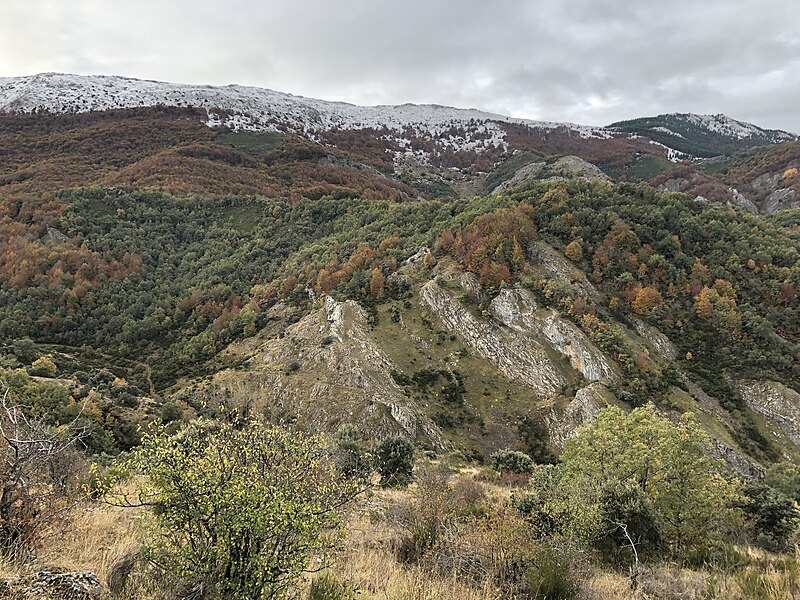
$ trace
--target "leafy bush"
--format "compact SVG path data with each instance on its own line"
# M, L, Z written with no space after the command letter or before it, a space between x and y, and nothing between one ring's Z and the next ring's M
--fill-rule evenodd
M286 597L301 576L312 556L324 560L328 550L338 546L343 538L341 510L358 492L353 482L339 475L318 438L279 427L252 421L233 424L195 423L172 437L160 432L146 435L125 469L143 474L144 479L135 502L151 507L152 523L148 528L145 552L149 558L175 576L191 584L204 586L218 597L238 600ZM117 489L107 495L110 501L124 505L129 500Z
M161 419L164 424L167 424L182 419L183 415L182 409L174 402L168 401L161 406Z
M332 573L328 572L324 572L312 581L309 590L309 600L355 600L357 595L348 584L340 580Z
M767 471L764 479L764 483L772 488L781 492L788 497L800 503L800 466L788 461L781 461L771 466Z
M539 600L571 600L576 597L579 591L579 585L572 571L571 561L565 552L548 547L543 547L538 554L536 567L530 568L527 574L527 585L532 598Z
M414 462L414 446L407 438L399 436L384 439L374 448L375 458L375 465L381 477L381 486L401 486L407 484L412 475Z
M729 482L716 472L714 462L709 453L710 443L708 436L689 415L675 423L659 415L650 404L627 413L613 406L603 409L594 423L566 444L561 457L563 464L558 483L561 512L559 517L580 525L585 535L592 537L607 535L610 519L629 518L649 530L647 514L651 513L660 535L676 555L684 555L689 548L699 549L710 544L728 528L741 522L739 487L737 481ZM632 537L645 536L656 542L653 532L635 531ZM635 483L642 492L635 492L627 484L619 485L614 480Z
M357 426L350 424L342 424L333 436L335 462L340 472L346 477L352 477L362 479L368 478L371 472L371 467L367 445L367 441Z
M53 360L49 357L44 356L37 359L32 363L28 373L34 376L47 377L51 378L56 376L57 371L57 367Z
M794 500L783 493L762 483L752 482L743 489L746 499L743 508L753 532L754 541L759 545L769 550L776 551L785 551L789 546L790 540L800 524L800 513Z
M492 468L501 473L531 473L534 466L534 461L526 454L522 452L506 449L497 452L492 457Z

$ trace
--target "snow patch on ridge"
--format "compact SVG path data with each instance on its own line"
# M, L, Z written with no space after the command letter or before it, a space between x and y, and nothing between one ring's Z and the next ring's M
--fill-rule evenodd
M213 127L225 125L238 130L262 131L267 130L284 130L315 139L315 132L354 129L389 129L388 136L399 143L407 140L407 133L426 139L436 138L438 143L454 150L483 151L491 147L506 147L504 123L522 124L530 127L551 129L566 128L585 138L610 138L614 134L605 128L513 118L473 109L461 109L436 105L360 106L347 103L312 99L262 88L234 85L222 86L184 85L111 76L87 76L47 73L28 77L0 78L0 112L30 113L34 112L77 113L127 108L153 107L159 105L205 109L207 113L206 125ZM408 144L403 144L406 154L415 154ZM466 135L460 134L459 128L466 129Z

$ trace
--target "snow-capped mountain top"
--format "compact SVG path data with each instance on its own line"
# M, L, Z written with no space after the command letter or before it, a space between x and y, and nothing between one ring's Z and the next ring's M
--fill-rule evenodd
M706 157L728 154L744 148L800 140L797 135L785 131L764 129L752 124L736 120L721 114L709 115L686 113L673 113L618 122L608 126L610 130L648 137L665 146L682 153L687 156Z
M694 125L725 136L740 139L762 137L770 139L775 143L796 140L798 136L789 132L778 130L766 130L750 123L739 121L722 114L708 115L694 114L690 113L686 114L674 113L668 116L678 119L683 119Z
M463 109L434 105L363 106L307 98L260 88L235 85L222 86L184 85L112 76L87 76L47 73L28 77L0 78L0 112L83 112L162 105L205 109L209 114L208 124L212 126L223 124L250 130L274 129L281 126L295 132L309 134L319 130L372 128L399 131L409 127L419 133L437 136L456 126L480 126L481 138L491 143L501 143L506 133L497 123L516 123L538 128L554 128L565 127L578 133L583 137L606 137L610 135L604 128L517 119L473 109Z

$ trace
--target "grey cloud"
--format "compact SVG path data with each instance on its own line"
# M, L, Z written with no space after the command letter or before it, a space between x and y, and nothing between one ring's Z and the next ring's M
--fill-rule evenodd
M8 0L0 26L0 76L49 71L115 74L190 83L259 85L303 95L365 103L429 102L474 107L529 118L603 124L620 119L672 111L720 112L764 126L800 131L800 115L796 108L800 99L800 45L791 16L795 11L794 0L683 0L626 2L621 0L436 0L337 0L233 0L228 2L160 0L70 0Z

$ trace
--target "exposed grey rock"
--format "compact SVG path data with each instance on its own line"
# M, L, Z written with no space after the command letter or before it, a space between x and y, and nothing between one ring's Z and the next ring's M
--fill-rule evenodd
M762 208L762 212L768 215L774 214L776 211L791 209L800 207L800 203L794 190L786 188L781 188L771 193L764 201Z
M728 188L731 195L733 207L740 207L746 210L751 213L756 214L758 213L758 209L754 203L748 199L735 188Z
M13 597L22 600L95 600L100 598L102 594L102 586L97 576L90 572L67 572L39 571L31 575L7 583Z
M512 177L497 186L492 190L491 194L499 194L518 186L540 179L541 174L546 166L546 162L535 162L524 166L517 170Z
M608 400L614 397L602 383L593 383L577 391L573 399L562 412L554 408L545 417L545 422L549 431L551 444L559 449L563 449L565 442L576 435L582 427L590 425L597 417L601 409L608 405Z
M47 227L46 233L43 237L43 242L49 245L56 245L60 244L67 243L69 240L68 236L55 227Z
M421 247L416 253L407 259L402 263L401 267L408 267L413 266L421 262L430 251L430 248L426 247Z
M670 179L657 187L657 190L663 192L682 192L685 188L685 180L679 179Z
M137 545L131 548L121 556L115 560L110 569L106 581L107 585L112 595L118 595L122 593L129 577L141 555L142 547Z
M474 294L476 297L480 295L482 290L478 277L474 273L466 272L459 277L459 285L465 292Z
M800 447L800 393L778 382L770 381L742 381L738 386L743 398L749 407L777 425L796 446Z
M527 336L521 336L497 325L477 318L450 292L433 280L423 286L420 292L421 303L448 330L455 334L509 378L519 381L537 392L541 397L550 397L557 393L566 383L565 378L555 367L541 344Z
M745 477L755 479L763 479L765 472L765 468L756 461L740 452L732 448L718 439L712 438L712 456L716 459L724 463L735 472Z
M521 332L528 332L538 327L538 321L536 314L539 309L534 297L526 290L517 288L505 288L490 302L490 311L495 318L511 328Z
M381 350L371 334L366 313L356 302L339 302L328 295L322 307L287 328L283 337L270 339L261 344L251 359L251 366L245 377L240 371L224 370L215 375L206 393L215 401L250 406L252 410L261 410L278 419L291 419L298 416L315 427L332 427L343 420L358 423L377 436L401 433L413 438L422 433L437 449L445 449L442 434L432 421L419 411L390 374L397 368ZM289 369L287 365L300 365Z
M583 272L578 269L561 253L548 244L537 240L532 243L528 249L529 257L533 263L539 265L551 274L555 279L563 279L572 283L578 293L584 298L591 299L596 302L600 302L599 294L593 284L588 280Z
M641 337L643 342L653 351L668 359L673 360L677 357L677 350L674 345L667 336L651 325L634 316L632 320L636 333Z
M562 318L552 310L538 311L534 297L525 289L507 289L501 291L490 304L490 310L495 318L516 331L542 337L557 352L568 358L572 366L589 381L606 381L611 382L617 380L618 376L611 363L578 327Z

